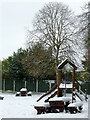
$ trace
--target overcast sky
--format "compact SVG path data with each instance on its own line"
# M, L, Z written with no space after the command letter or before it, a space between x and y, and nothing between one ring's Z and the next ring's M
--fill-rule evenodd
M7 58L8 56L13 55L13 52L16 52L20 47L25 48L26 36L26 32L27 34L26 28L28 28L28 26L31 30L32 26L32 22L35 15L38 11L40 9L44 6L44 4L48 2L48 1L48 0L38 0L38 2L37 2L34 0L16 0L12 0L6 1L4 0L0 2L0 60L4 59L2 58ZM90 0L55 0L55 2L58 1L58 2L62 2L70 6L70 7L75 13L76 14L80 14L82 11L81 7ZM54 0L51 0L53 3L54 1Z

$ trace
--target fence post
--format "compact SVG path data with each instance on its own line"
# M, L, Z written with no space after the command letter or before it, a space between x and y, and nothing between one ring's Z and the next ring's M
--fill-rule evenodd
M36 79L36 92L38 92L38 79Z
M25 89L27 86L27 81L25 79Z
M5 83L5 79L3 79L3 89L5 92L5 86L6 88Z
M13 82L13 91L15 91L15 79Z

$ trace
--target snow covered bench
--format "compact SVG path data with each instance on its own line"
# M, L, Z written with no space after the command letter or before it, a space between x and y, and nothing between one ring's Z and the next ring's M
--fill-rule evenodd
M71 114L79 112L81 112L82 108L83 110L82 105L84 105L80 102L75 102L77 103L72 103L68 105L68 109Z
M47 104L39 104L41 103L37 104L33 107L37 110L37 114L43 114L41 113L45 114L45 112L48 113L50 112L50 108L49 104L45 103Z
M45 107L43 106L35 106L33 107L37 110L37 114L39 114L43 113L44 115L45 111Z
M2 96L0 96L0 100L3 100L5 98Z
M30 90L27 94L28 96L32 96L32 92Z
M16 96L20 96L20 92L18 92L17 91Z

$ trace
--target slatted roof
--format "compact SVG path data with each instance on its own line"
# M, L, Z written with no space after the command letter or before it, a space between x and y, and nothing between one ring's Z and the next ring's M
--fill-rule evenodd
M68 63L73 67L76 69L77 69L76 65L72 62L67 59L66 59L60 63L57 68L60 69L61 69Z

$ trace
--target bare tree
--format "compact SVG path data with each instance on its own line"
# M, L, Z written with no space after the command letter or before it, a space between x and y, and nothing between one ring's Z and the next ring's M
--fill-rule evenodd
M51 47L53 51L53 54L55 58L56 68L59 62L60 61L66 57L73 58L71 59L75 58L75 55L78 54L79 48L78 50L79 44L77 43L79 43L77 39L75 39L76 37L76 32L77 30L75 17L74 17L72 12L67 5L66 5L62 3L52 2L48 4L47 4L37 13L33 22L33 31L28 30L29 34L29 42L33 41L37 42L37 41L41 42L47 46Z
M79 35L79 39L81 36L81 38L84 42L85 46L84 44L86 51L85 57L86 59L84 62L85 66L90 74L90 2L86 4L83 6L83 13L82 14L78 16L79 22L79 29L78 33Z

